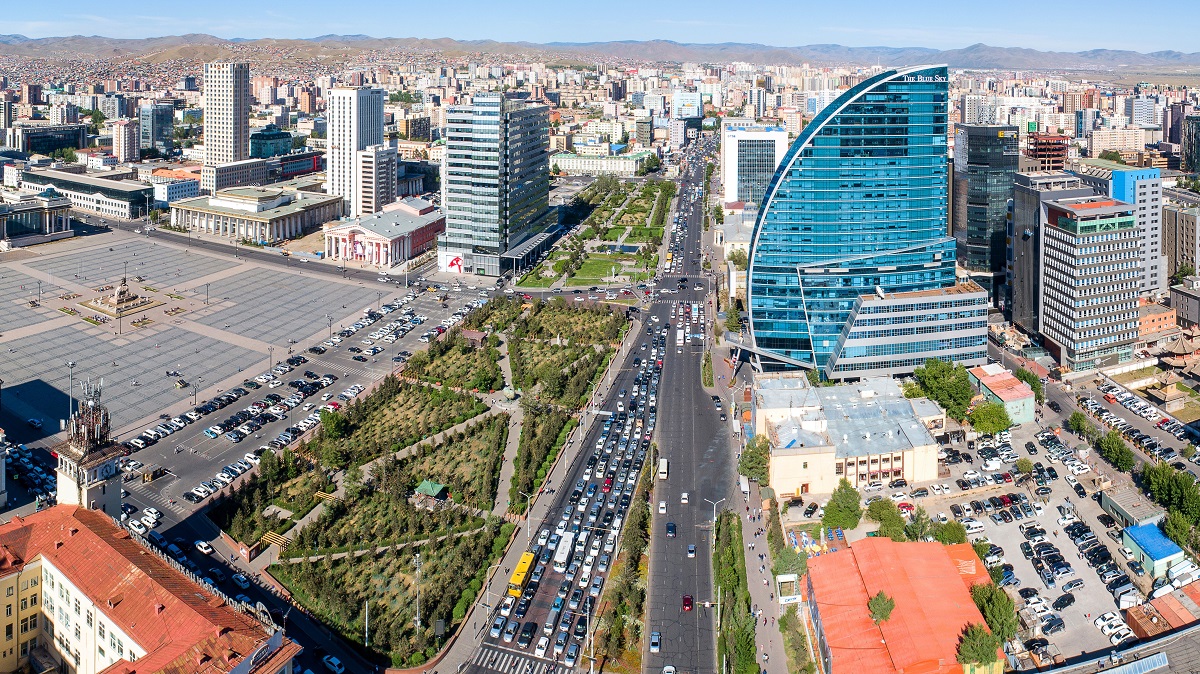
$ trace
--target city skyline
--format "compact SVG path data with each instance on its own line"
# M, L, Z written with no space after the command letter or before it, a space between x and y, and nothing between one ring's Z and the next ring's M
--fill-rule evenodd
M712 2L659 4L658 16L635 23L620 18L635 15L644 8L629 0L617 0L608 12L570 15L571 7L559 8L558 21L548 22L532 4L526 12L509 7L500 16L478 0L469 0L456 15L453 27L434 23L435 30L422 30L411 22L411 8L381 6L362 0L347 0L335 16L322 16L319 29L314 29L313 13L323 6L311 0L298 0L285 12L266 10L247 18L243 6L231 0L213 0L166 15L107 16L90 12L94 4L67 0L52 21L40 9L30 5L13 6L6 14L6 33L34 38L82 35L127 39L205 33L228 39L308 39L324 34L545 43L639 40L666 40L703 44L750 43L784 47L821 44L952 49L983 43L992 46L1068 52L1097 49L1130 50L1144 53L1173 50L1186 53L1196 51L1195 43L1184 34L1163 33L1153 14L1123 13L1120 42L1098 41L1089 32L1063 33L1053 21L1012 23L997 20L983 8L976 9L940 0L922 3L923 11L914 16L911 6L872 0L859 3L860 16L873 16L871 25L848 20L839 8L831 5L792 6L776 0L759 5L752 13L721 17L722 6ZM1019 0L1006 8L1012 17L1046 11L1044 3ZM1173 22L1184 25L1200 17L1200 8L1178 5ZM1093 3L1091 10L1101 13L1126 7L1110 0Z

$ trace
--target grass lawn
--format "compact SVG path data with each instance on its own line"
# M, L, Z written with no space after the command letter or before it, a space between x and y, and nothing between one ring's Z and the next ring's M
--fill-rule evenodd
M612 274L614 266L616 267L616 274L620 275L624 268L620 261L601 258L595 255L589 255L581 265L574 278L578 279L580 278L596 280L608 279Z
M1114 376L1111 378L1117 382L1123 384L1127 382L1132 382L1159 374L1162 370L1154 366L1148 367Z
M551 286L558 280L558 276L545 276L540 273L543 268L541 265L535 271L525 275L516 287L527 288L547 288Z
M604 241L613 242L618 241L623 234L627 231L627 227L615 226L607 230L602 239Z

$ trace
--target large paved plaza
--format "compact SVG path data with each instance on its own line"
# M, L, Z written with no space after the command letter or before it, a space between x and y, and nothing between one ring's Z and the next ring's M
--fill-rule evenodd
M163 411L206 398L266 369L271 354L276 362L309 345L312 339L327 333L331 316L334 327L351 322L366 308L395 293L396 286L372 286L305 271L300 265L287 268L191 247L164 237L145 237L124 231L58 242L0 256L0 425L24 440L39 437L25 422L30 418L43 421L42 435L55 434L68 412L69 362L75 362L74 379L104 380L104 395L117 430L127 433ZM130 291L161 304L119 319L99 316L79 303L109 294L128 268ZM177 389L175 381L182 378L190 386ZM30 306L38 298L41 281L41 305Z

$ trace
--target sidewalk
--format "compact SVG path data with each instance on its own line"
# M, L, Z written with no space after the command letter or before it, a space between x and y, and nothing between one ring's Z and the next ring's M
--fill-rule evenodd
M758 611L758 621L756 626L757 660L762 671L771 674L787 674L787 660L783 639L777 623L780 612L780 607L774 593L771 571L772 562L765 530L766 518L761 509L762 503L756 489L752 489L751 497L748 503L743 504L740 514L743 519L743 536L748 584L753 608Z

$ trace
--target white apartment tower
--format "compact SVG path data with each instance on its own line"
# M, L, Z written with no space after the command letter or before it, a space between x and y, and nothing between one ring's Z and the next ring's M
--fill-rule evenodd
M249 118L251 101L249 63L213 62L204 65L204 165L212 166L249 159Z
M347 203L347 214L356 217L378 211L385 204L395 200L396 159L394 149L384 147L384 111L385 91L379 88L339 86L330 90L327 96L327 177L328 193L343 197ZM389 180L392 184L387 189L380 186ZM390 149L391 160L386 159ZM380 172L390 169L390 174Z
M113 154L119 163L136 162L140 160L140 126L137 119L120 119L112 123Z

